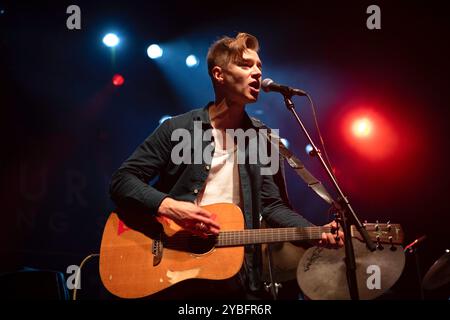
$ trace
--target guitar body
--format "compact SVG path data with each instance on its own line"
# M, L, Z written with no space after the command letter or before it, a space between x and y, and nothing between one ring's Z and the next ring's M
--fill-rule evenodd
M100 276L105 287L114 295L124 298L141 298L158 292L184 280L197 278L202 279L220 280L229 278L238 273L242 265L244 257L244 246L216 248L212 242L192 235L169 219L152 217L147 213L132 213L122 214L118 211L111 213L105 226L100 251ZM244 219L240 208L234 205L225 203L220 203L202 207L216 215L222 231L244 229Z

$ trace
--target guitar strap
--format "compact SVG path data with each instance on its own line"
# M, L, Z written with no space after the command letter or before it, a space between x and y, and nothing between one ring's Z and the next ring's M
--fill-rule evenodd
M252 117L252 121L257 122L263 129L267 129L270 138L265 133L261 133L268 141L276 147L278 147L275 144L277 140L279 145L278 150L281 156L286 160L289 165L306 184L317 194L325 201L330 205L334 202L332 198L326 189L321 182L317 179L306 169L304 165L299 158L294 155L281 141L279 137L273 133L270 129L259 120Z

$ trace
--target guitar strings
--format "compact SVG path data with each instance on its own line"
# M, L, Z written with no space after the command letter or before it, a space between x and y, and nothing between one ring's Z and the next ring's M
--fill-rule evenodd
M320 239L323 232L327 233L331 231L332 227L311 227L307 229L292 228L252 229L232 231L226 231L220 232L218 236L209 235L206 239L194 234L184 234L174 237L168 237L170 247L175 247L185 248L187 244L204 244L214 239L214 245L219 247L224 246L235 246L260 243L271 242L298 241L305 240L316 240Z

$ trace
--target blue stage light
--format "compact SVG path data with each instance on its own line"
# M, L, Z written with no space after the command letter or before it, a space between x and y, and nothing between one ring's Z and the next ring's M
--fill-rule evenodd
M191 68L194 67L198 66L199 62L199 61L195 55L192 54L190 55L186 58L186 65Z
M160 58L163 54L163 50L160 46L156 44L151 44L147 49L147 56L148 54L149 58L154 59Z
M118 45L120 41L120 40L116 34L112 33L109 33L103 37L103 42L106 46L110 47L114 47Z

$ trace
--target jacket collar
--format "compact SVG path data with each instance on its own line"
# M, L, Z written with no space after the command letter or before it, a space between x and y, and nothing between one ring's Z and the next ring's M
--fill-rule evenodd
M209 115L209 107L215 102L211 101L206 105L206 106L198 110L200 111L193 114L193 121L201 121L202 123L202 127L205 128L212 128ZM250 117L245 111L244 118L244 129L252 128L259 129L265 126L264 125L264 124L258 120L252 117Z

